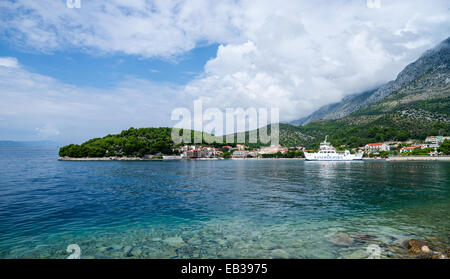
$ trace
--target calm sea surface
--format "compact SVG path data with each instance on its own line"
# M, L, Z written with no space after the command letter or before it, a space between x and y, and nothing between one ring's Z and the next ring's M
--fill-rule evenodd
M82 258L260 258L282 257L303 258L340 258L367 257L366 249L369 244L380 246L382 257L399 257L398 248L404 240L411 238L425 239L450 247L450 162L395 162L373 161L333 163L309 162L298 160L219 161L127 162L57 162L57 149L46 147L10 147L0 147L0 258L65 258L70 254L65 250L70 243L80 245Z

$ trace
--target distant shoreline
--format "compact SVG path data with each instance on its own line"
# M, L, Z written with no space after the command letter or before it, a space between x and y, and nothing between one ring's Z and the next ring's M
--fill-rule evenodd
M201 158L189 159L185 158L179 159L148 158L134 157L84 157L80 158L66 157L59 157L58 160L61 161L198 161L221 160L279 160L305 160L305 158L231 158L227 159L221 158ZM377 158L363 158L363 161L381 160L390 161L450 161L450 156L439 156L435 157L427 156L394 156L385 159Z
M394 156L386 158L386 161L450 161L450 156Z
M83 157L79 158L69 157L59 157L58 160L61 161L147 161L164 160L162 159L149 159L137 157Z
M155 159L151 158L131 157L84 157L80 158L66 157L59 157L58 160L61 161L197 161L220 160L305 160L305 158L231 158L227 159L221 158L199 158L189 159L185 158L179 159L165 159L161 158Z

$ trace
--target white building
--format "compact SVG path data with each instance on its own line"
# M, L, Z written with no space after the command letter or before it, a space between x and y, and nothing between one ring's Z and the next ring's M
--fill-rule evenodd
M427 143L438 144L438 145L446 140L450 140L450 137L448 136L430 136L425 139L426 144Z
M260 149L259 149L258 153L261 154L274 154L279 152L283 154L288 152L288 148L280 146L272 146L268 147L264 147Z
M234 153L233 151L232 157L235 158L246 158L248 155L248 151L235 151Z
M384 143L370 143L364 146L366 147L364 148L367 153L383 151L390 151L390 146Z

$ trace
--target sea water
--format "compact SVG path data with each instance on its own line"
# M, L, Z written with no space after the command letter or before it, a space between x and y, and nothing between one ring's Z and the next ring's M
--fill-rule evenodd
M301 160L230 160L208 161L97 161L93 162L57 161L57 147L8 146L0 148L0 258L67 258L70 253L65 249L73 243L79 247L81 258L362 258L368 257L367 247L374 245L379 248L382 258L400 258L402 242L412 238L428 240L438 245L450 247L450 162L392 162L380 161L338 162L308 162Z

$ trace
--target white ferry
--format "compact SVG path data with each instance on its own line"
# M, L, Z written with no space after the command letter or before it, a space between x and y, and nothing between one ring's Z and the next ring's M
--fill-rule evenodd
M327 141L327 137L326 135L325 140L325 141L320 144L319 152L317 153L312 153L304 152L306 160L311 161L345 161L362 160L363 154L362 152L355 154L351 154L350 151L346 150L342 153L338 153L334 147L328 142Z

